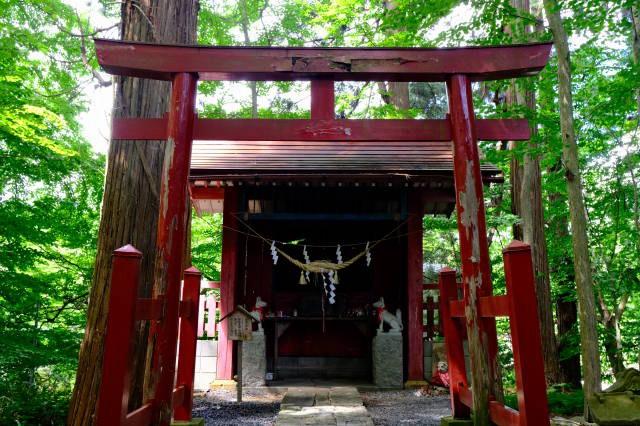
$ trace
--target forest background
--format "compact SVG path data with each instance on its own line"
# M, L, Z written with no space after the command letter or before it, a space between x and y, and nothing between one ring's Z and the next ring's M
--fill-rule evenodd
M119 38L120 3L129 3L144 12L138 1L0 0L0 267L0 424L64 424L78 361L78 350L83 336L94 261L105 172L107 135L100 136L94 110L108 109L113 81L96 66L92 36ZM637 364L640 353L640 143L639 6L637 0L621 1L567 0L550 6L560 13L569 41L575 126L584 196L593 291L603 382L611 381L615 373ZM395 0L391 1L359 0L200 0L198 19L198 43L210 45L344 46L411 46L430 47L503 44L553 40L542 3L507 0ZM505 173L505 184L493 184L486 192L487 217L496 288L502 289L500 252L513 237L523 238L522 186L539 184L541 204L537 250L547 258L537 266L538 279L551 290L544 309L550 315L555 368L547 364L548 383L580 384L578 317L569 207L559 107L558 57L556 53L538 78L474 85L475 106L480 117L527 117L537 130L529 143L482 143L483 159L496 165ZM250 83L208 83L199 85L198 113L204 117L304 118L309 116L309 83L300 82ZM345 118L443 118L447 111L446 90L442 84L412 83L405 85L343 82L336 85L336 115ZM425 217L424 253L427 279L432 279L438 265L459 266L455 217ZM221 217L193 215L192 261L211 280L220 279ZM501 324L501 362L506 373L512 371L507 328ZM535 102L522 102L521 93L535 94ZM506 389L514 378L505 374ZM538 170L538 179L526 171Z

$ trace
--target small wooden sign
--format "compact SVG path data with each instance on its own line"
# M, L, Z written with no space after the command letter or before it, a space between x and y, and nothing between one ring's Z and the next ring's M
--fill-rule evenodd
M252 339L252 322L256 320L249 312L240 306L238 306L234 311L222 318L220 321L227 320L227 336L228 340L244 341Z

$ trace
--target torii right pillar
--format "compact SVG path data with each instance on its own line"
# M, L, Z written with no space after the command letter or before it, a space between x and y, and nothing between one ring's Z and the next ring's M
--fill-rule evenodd
M471 378L473 390L473 409L476 425L489 424L489 400L502 393L497 360L496 319L480 318L478 310L478 297L492 295L492 290L483 194L483 189L470 79L465 75L453 75L447 83L454 158L454 174L456 193L456 207L464 288L465 318L471 362Z

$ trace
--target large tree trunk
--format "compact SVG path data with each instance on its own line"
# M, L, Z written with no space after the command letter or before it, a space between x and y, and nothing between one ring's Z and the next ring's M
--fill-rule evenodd
M154 279L156 234L161 176L164 156L164 141L112 141L109 149L96 260L89 302L85 335L80 349L79 362L75 386L69 409L68 425L92 425L101 377L103 342L107 316L111 267L111 255L113 250L129 242L143 252L140 295L148 296ZM150 0L143 2L134 2L127 0L121 6L122 21L120 37L124 40L166 43L196 43L197 0L188 0L177 2L169 0ZM146 79L118 78L115 90L113 117L161 117L166 113L170 95L170 83ZM138 329L133 359L134 372L131 403L135 405L141 400L146 349L146 327L142 326Z
M560 373L561 382L570 384L576 389L581 387L580 354L569 356L561 357L562 352L572 350L576 345L571 341L570 337L577 325L577 306L574 288L575 276L571 257L567 251L561 258L556 260L553 266L557 275L561 277L558 283L558 293L556 301L556 316L558 335L558 346ZM559 241L563 241L569 237L567 216L559 215L551 224L551 233ZM562 196L556 192L548 196L551 203L559 202ZM560 163L552 171L560 170Z
M536 127L532 131L533 138L527 142L523 165L514 154L511 163L512 201L512 211L523 219L520 227L514 225L514 238L522 240L530 245L532 249L532 259L535 276L539 319L546 380L548 384L559 383L559 360L553 320L551 294L546 242L544 232L544 225L540 163L540 156L536 154L538 146L536 140ZM536 106L536 98L533 90L526 90L517 86L515 80L507 95L507 103L524 106L533 111ZM526 15L531 14L529 0L511 0L512 6ZM521 32L529 33L529 26L521 22Z
M588 248L587 223L579 166L578 147L575 134L571 85L571 69L568 39L560 14L560 6L556 0L544 0L545 11L553 34L558 60L558 83L560 111L560 118L563 146L562 154L568 193L572 242L574 254L574 266L578 299L578 314L580 322L581 350L582 357L585 401L585 418L589 418L587 399L601 389L601 378L599 354L599 346L596 323L595 300L591 267Z

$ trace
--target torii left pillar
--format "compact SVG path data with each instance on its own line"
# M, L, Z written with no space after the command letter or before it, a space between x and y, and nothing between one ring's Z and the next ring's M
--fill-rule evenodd
M161 426L169 426L172 416L172 395L174 386L180 303L180 288L186 239L187 207L187 188L193 138L193 130L195 115L195 102L197 86L197 75L189 73L178 73L173 77L171 101L168 119L168 128L160 195L157 241L156 270L154 288L155 297L163 296L164 300L163 316L157 321L153 322L150 334L150 344L153 350L151 383L153 391L153 399L157 405L158 419L152 422Z

